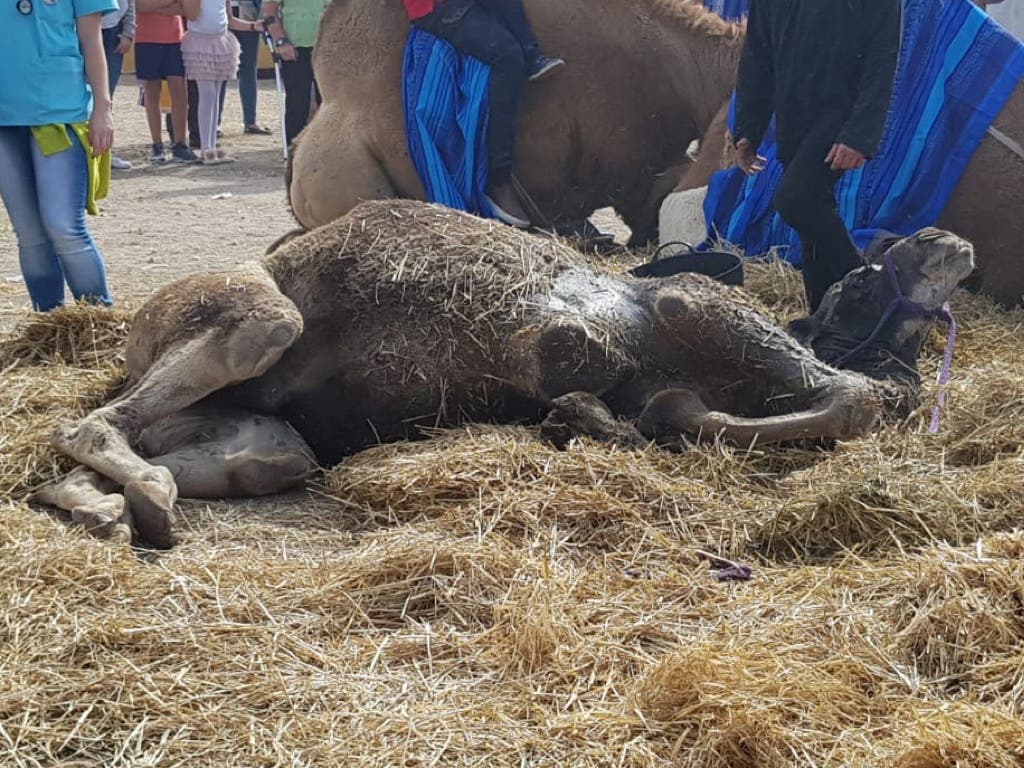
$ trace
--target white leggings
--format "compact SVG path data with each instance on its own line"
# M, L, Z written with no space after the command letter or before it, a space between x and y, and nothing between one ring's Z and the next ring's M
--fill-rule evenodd
M198 119L201 147L202 151L212 151L216 149L216 132L219 119L219 97L220 91L225 81L197 81L198 98Z

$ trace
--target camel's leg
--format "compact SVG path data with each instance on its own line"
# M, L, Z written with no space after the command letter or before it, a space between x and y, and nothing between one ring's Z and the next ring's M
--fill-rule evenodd
M663 349L686 347L706 350L709 355L808 404L809 409L789 415L760 418L742 418L709 410L691 391L671 390L654 395L641 418L641 431L650 436L678 427L682 431L711 433L736 442L773 442L804 438L847 438L865 434L873 428L881 413L880 389L866 377L830 368L760 313L739 303L736 295L707 281L691 292L669 287L660 290L654 302L656 335L660 335L659 346Z
M170 469L146 462L135 453L131 445L144 428L160 419L180 411L222 388L260 375L276 362L301 333L301 317L284 311L279 314L264 312L260 306L251 319L229 321L225 315L211 320L213 326L192 339L166 350L125 394L109 404L92 412L76 425L59 426L51 440L57 449L123 486L127 513L142 538L155 546L168 547L174 544L172 509L177 497L177 489ZM235 317L244 317L237 302L233 307Z
M875 420L870 414L841 397L831 396L822 406L790 414L760 418L745 418L711 410L695 392L684 389L668 389L658 393L651 398L638 421L637 427L642 434L652 439L673 441L681 434L689 434L706 438L720 438L736 444L748 446L757 443L769 443L828 437L840 439L862 435L872 427Z
M295 218L303 227L310 229L329 223L364 201L408 197L424 198L422 187L411 164L412 177L396 187L385 168L362 139L363 130L359 125L360 115L345 115L336 104L325 101L316 115L293 144L286 176L286 184L290 205ZM414 185L412 189L404 189L410 183Z
M163 419L144 430L140 439L144 451L149 457L149 463L167 468L173 475L180 497L209 499L254 497L282 492L298 486L318 469L313 452L295 430L279 419L249 413L216 409L196 408Z
M630 424L617 419L607 405L594 395L586 392L573 392L554 400L552 410L541 426L541 435L561 449L567 446L572 439L586 436L598 441L610 443L622 448L643 448L648 442L640 432Z
M124 513L125 499L114 482L86 467L80 465L61 479L42 486L32 494L31 501L53 506L70 513L71 519L97 538L110 540L125 544L130 543L132 536L131 526Z

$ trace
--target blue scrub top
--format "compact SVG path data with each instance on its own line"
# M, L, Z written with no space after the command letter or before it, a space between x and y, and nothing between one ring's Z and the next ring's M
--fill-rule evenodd
M92 108L92 93L86 79L84 61L77 36L76 18L94 13L109 13L118 10L117 0L20 0L21 6L31 2L31 11L25 15L19 11L19 0L0 0L0 27L5 45L4 60L0 68L0 126L27 126L74 123L89 120Z

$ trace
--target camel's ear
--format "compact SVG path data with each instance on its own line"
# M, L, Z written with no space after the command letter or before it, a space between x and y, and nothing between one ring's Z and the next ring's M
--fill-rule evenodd
M821 324L816 315L810 315L792 320L786 330L800 343L810 348L813 340L817 335L821 328Z
M885 230L880 230L864 250L862 257L864 264L880 264L886 252L897 242L903 238L895 233Z

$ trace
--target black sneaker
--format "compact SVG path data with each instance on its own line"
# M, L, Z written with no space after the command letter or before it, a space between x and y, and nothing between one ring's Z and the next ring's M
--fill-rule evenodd
M172 149L172 158L175 162L188 163L196 163L200 162L200 158L188 147L182 143L176 143Z
M167 153L164 144L162 143L153 143L149 160L151 164L163 164L167 162Z
M541 79L556 68L565 64L564 60L559 58L549 57L539 53L532 62L528 74L529 82L535 82Z

